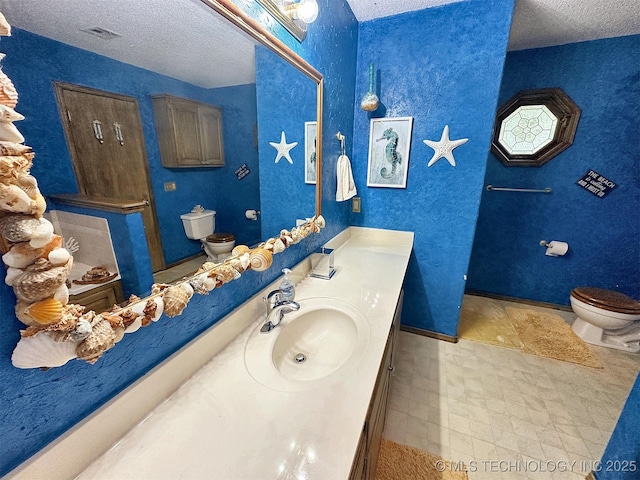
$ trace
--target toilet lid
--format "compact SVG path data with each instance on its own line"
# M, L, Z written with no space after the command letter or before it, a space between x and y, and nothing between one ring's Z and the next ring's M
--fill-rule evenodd
M571 295L575 298L588 304L597 307L610 311L628 314L640 314L640 303L628 296L619 292L593 287L579 287L572 290Z
M226 232L222 232L220 233L215 233L210 235L206 237L206 241L212 243L223 243L236 240L233 234Z

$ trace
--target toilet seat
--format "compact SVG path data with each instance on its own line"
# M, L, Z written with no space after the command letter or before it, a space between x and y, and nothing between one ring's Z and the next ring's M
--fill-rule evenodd
M571 296L578 300L594 307L613 312L632 315L640 315L640 303L628 296L619 292L600 288L590 287L577 287L571 291Z
M233 234L226 232L222 232L218 233L215 233L207 236L205 240L208 242L213 243L224 243L232 241L235 241L235 237Z

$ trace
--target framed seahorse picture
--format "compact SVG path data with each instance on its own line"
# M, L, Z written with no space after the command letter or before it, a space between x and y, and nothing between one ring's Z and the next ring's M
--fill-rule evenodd
M305 184L316 184L316 148L317 126L317 122L313 121L309 122L305 122Z
M372 187L406 188L413 117L398 117L396 118L377 118L371 119L370 128L368 163L367 186Z

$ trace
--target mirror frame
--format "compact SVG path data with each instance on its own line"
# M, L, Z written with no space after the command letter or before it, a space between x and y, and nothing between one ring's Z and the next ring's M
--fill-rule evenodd
M271 33L260 23L249 16L230 0L200 0L235 25L245 33L264 45L300 71L317 84L317 102L316 119L317 123L316 144L316 218L322 214L322 130L323 98L323 76L301 57Z
M288 16L280 10L276 3L272 0L256 0L262 6L285 28L301 43L306 38L306 29L304 29Z

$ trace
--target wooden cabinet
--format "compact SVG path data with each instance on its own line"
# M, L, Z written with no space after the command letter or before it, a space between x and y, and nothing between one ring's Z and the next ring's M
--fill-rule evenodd
M394 367L394 352L399 334L399 329L403 297L402 291L396 308L379 371L358 447L353 463L350 476L350 480L362 479L373 480L375 476L376 466L384 428L388 400L391 389Z
M109 310L113 305L124 301L124 296L121 281L117 280L100 286L79 294L70 296L69 303L82 305L86 307L85 311L94 310L97 314Z
M222 127L222 110L218 107L168 95L162 94L152 96L154 112L162 165L171 168L181 168L211 166L216 167L225 166Z

